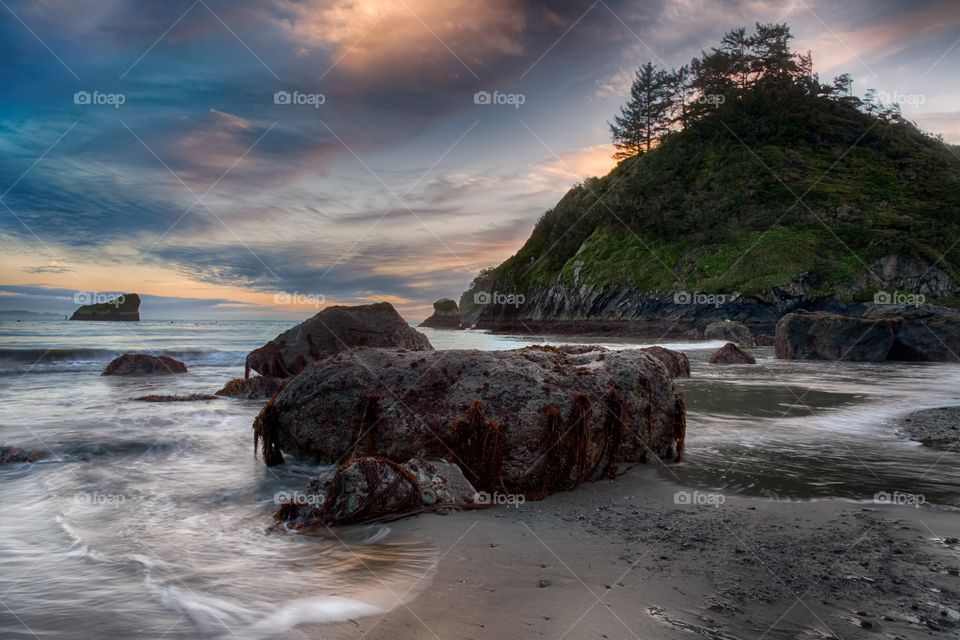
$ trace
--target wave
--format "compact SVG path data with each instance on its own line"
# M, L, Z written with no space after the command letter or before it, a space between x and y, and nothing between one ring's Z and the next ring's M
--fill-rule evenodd
M215 366L238 366L242 364L247 352L235 351L224 351L213 349L152 349L118 350L90 348L47 349L33 348L22 348L18 349L0 349L0 365L15 366L57 365L70 364L80 365L92 363L105 363L127 352L145 353L166 356L185 361L189 364Z

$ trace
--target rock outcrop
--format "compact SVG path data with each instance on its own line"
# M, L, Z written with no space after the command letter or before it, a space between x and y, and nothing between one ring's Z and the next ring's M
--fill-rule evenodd
M778 358L787 359L817 359L874 362L887 361L960 361L960 312L930 305L889 305L877 304L868 308L864 317L855 317L824 313L795 313L784 316L778 324L774 347Z
M456 302L452 299L444 298L433 303L433 307L434 311L432 315L422 322L418 326L440 329L453 329L457 330L467 328L461 320L459 308Z
M360 347L389 347L416 350L431 350L432 346L425 336L408 325L390 303L382 302L366 305L329 307L312 317L278 336L263 346L251 352L246 359L246 378L251 369L265 376L279 378L286 378L297 374L308 365L345 350Z
M402 464L380 457L359 457L348 461L334 470L328 471L312 481L304 492L293 496L276 511L275 519L299 527L312 524L335 525L357 524L377 520L392 519L426 511L444 513L478 507L476 491L456 464L441 460L426 460L414 458Z
M223 388L216 392L217 396L247 399L269 399L281 389L288 379L275 378L264 376L255 376L247 378L240 378L229 381Z
M894 341L896 321L881 319L877 320L826 313L792 313L783 317L777 324L774 348L776 356L781 359L822 360L861 362L880 362L886 360Z
M710 323L704 331L704 338L707 340L722 340L733 343L738 346L745 347L755 346L755 340L749 328L741 322L725 321Z
M681 458L686 425L684 402L665 366L651 353L641 350L614 351L581 346L577 347L535 347L499 352L467 350L419 351L363 349L350 354L337 354L302 371L264 407L254 423L255 439L268 466L283 463L283 452L331 464L351 457L378 456L400 464L415 457L453 460L476 489L538 497L610 475L616 462L643 462L651 454L667 461Z
M896 322L894 342L888 355L888 360L907 361L937 361L960 362L960 312L950 309L928 305L875 305L866 312L866 317L872 319L891 319Z
M729 365L750 364L756 364L755 358L742 350L733 343L729 342L712 354L709 359L709 363L714 364L725 364Z
M102 375L128 376L147 375L182 374L188 372L185 364L167 356L159 356L147 354L131 354L127 353L111 361L104 370Z
M104 321L140 321L139 309L141 301L137 293L120 294L110 301L82 306L73 313L70 320Z
M32 462L36 462L42 458L42 453L35 451L30 451L14 446L0 446L0 464L4 464Z
M690 377L690 365L688 357L684 353L668 349L658 346L644 347L642 350L652 355L664 365L672 377Z

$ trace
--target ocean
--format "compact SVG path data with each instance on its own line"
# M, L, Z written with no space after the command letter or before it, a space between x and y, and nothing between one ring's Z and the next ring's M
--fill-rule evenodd
M131 398L154 393L212 393L233 377L242 377L245 354L294 324L290 321L144 321L137 323L0 321L0 441L45 454L43 462L0 466L0 637L11 638L269 638L306 624L339 621L382 612L429 587L429 575L438 553L430 541L399 536L387 525L355 527L309 537L270 529L278 492L300 490L322 467L303 460L268 469L254 457L251 425L262 403L230 399L179 403L142 403ZM658 466L658 473L679 485L770 500L811 500L833 498L871 502L880 494L922 496L925 509L960 509L960 458L897 436L896 419L917 409L960 404L960 367L954 364L865 364L777 361L769 348L756 349L757 366L717 367L705 362L719 342L660 343L689 354L693 377L680 381L689 411L685 462ZM491 335L483 332L424 330L436 348L509 349L531 344L586 342L629 349L652 341ZM186 375L137 378L100 377L109 359L130 351L170 355L189 365Z

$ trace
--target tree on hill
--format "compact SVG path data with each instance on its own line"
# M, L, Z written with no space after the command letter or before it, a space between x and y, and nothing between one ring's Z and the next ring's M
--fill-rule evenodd
M655 144L669 129L673 107L671 96L669 75L650 61L639 67L631 87L630 100L614 118L614 122L609 124L617 151L614 157L621 160L650 150Z

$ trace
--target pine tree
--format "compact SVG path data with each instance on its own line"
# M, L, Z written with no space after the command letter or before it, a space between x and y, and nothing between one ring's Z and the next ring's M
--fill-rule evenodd
M671 98L668 74L648 61L639 68L631 87L630 99L610 125L613 141L617 149L614 158L623 159L649 151L669 129L671 118Z
M682 67L672 70L668 77L668 84L670 93L671 111L671 122L674 128L681 130L687 126L691 119L690 111L690 105L692 94L692 78L690 68L687 64Z

